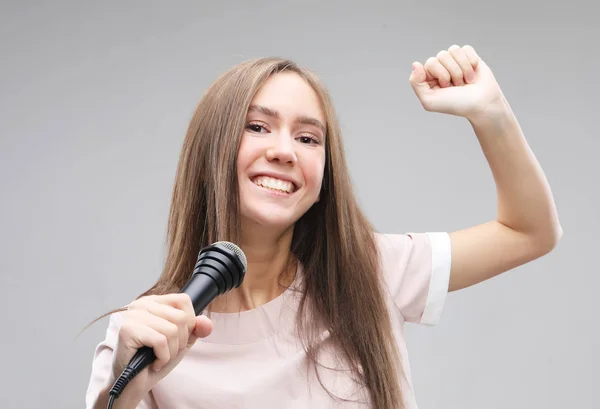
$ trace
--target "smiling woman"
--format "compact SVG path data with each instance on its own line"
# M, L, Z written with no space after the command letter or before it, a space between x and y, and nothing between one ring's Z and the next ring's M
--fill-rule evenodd
M312 87L296 73L284 72L269 78L253 99L247 118L247 125L243 133L237 159L237 174L239 186L240 208L243 235L241 243L257 241L251 237L261 229L273 232L288 230L291 237L295 223L318 199L321 189L325 163L325 116L319 99Z
M490 71L470 47L453 47L424 64L415 63L409 80L426 110L465 116L471 122L495 175L499 194L498 220L453 233L386 234L376 233L360 209L352 189L336 115L326 89L315 75L287 60L269 58L246 61L220 76L201 100L190 123L179 162L168 227L168 257L160 280L125 309L112 313L106 337L97 347L86 400L88 408L106 408L109 389L139 347L152 347L158 359L131 381L113 408L206 408L229 407L291 408L416 408L403 327L406 321L432 325L440 319L447 292L474 284L551 251L561 233L548 185ZM177 293L188 280L200 249L222 239L238 244L246 256L248 268L242 286L216 298L200 317L195 317L189 296Z

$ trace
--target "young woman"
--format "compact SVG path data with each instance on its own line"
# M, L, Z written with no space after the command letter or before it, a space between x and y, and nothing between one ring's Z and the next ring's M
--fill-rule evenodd
M351 187L335 110L324 87L312 73L280 58L247 61L220 76L200 101L185 138L174 187L168 234L168 255L163 274L152 288L111 316L105 340L97 346L86 400L87 408L106 408L109 389L139 347L152 347L158 359L135 378L116 401L113 408L333 408L416 408L403 332L404 322L437 323L447 292L470 286L544 255L554 248L562 233L548 183L489 67L470 46L453 46L422 63L414 62L409 80L425 110L463 116L470 122L491 168L497 186L498 204L496 220L453 233L383 234L375 232L359 208ZM217 298L201 316L195 317L189 296L177 293L189 278L200 248L223 239L240 245L249 263L243 285Z

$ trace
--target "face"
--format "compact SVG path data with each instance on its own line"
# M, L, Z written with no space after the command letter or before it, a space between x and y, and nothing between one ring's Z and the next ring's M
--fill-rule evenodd
M237 172L240 196L240 210L243 223L252 223L284 230L291 226L319 199L325 164L325 117L318 97L310 85L295 73L280 73L271 77L257 93L250 105L237 159Z

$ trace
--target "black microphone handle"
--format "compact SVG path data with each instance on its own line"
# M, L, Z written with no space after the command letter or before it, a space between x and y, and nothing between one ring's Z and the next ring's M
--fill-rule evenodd
M217 284L213 278L207 274L199 273L192 276L192 277L180 292L190 295L194 307L195 315L198 316L219 293L219 289ZM123 372L123 375L130 380L145 368L155 361L156 357L152 348L145 346L137 351ZM125 385L115 385L112 389L119 392L114 394L118 397Z
M212 276L202 272L201 273L195 274L193 276L179 292L188 294L191 298L191 299L196 317L203 312L208 305L219 293L219 288L218 284Z

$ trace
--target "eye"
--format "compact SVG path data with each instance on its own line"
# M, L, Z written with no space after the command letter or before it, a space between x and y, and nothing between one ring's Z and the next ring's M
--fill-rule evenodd
M246 129L252 132L259 133L261 133L268 132L268 131L263 125L256 123L250 123L246 125Z
M297 138L301 143L306 144L313 144L317 145L319 144L319 140L315 137L311 135L302 135Z

